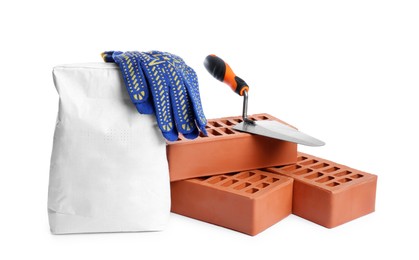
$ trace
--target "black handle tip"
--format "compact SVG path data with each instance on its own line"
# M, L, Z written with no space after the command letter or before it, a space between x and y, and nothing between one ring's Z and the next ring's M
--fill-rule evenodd
M223 81L224 79L226 68L225 62L221 59L218 57L214 55L209 55L205 58L204 63L204 65L208 72L214 77L220 81Z

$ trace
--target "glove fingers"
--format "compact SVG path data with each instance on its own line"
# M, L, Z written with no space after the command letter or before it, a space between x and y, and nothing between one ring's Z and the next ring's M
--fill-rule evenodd
M168 53L162 53L162 55L170 56L172 60L171 65L175 67L176 71L178 72L182 79L186 87L188 94L190 97L190 103L192 104L193 116L195 118L196 124L203 133L207 135L206 129L205 127L207 123L206 117L205 117L201 103L197 76L194 70L188 66L186 64L183 59L176 55Z
M142 114L149 114L153 113L153 106L149 98L149 95L144 75L138 63L134 53L129 52L118 54L117 55L115 51L112 56L114 60L119 66L121 70L124 82L131 100L135 105L138 111Z
M158 125L161 130L163 135L167 140L172 141L176 141L178 138L178 132L175 127L171 108L171 104L169 87L164 75L165 73L163 66L158 66L166 61L161 61L156 59L150 55L145 53L138 53L139 62L142 69L146 78L154 101L156 117Z
M194 130L197 124L201 131L207 136L206 128L205 127L207 122L205 117L203 111L200 99L198 87L198 80L195 71L185 64L182 58L176 55L170 53L164 52L154 51L152 52L158 54L168 61L167 63L170 70L169 76L177 77L181 79L182 88L184 92L184 96L187 97L186 101L189 121L187 122ZM177 110L184 112L183 107ZM175 83L176 83L178 79L175 79ZM192 131L196 133L196 130ZM189 86L192 85L193 87Z
M185 64L185 67L183 71L182 76L184 79L185 85L190 97L191 102L195 116L196 123L201 131L206 135L207 135L206 129L205 127L207 123L206 117L205 117L202 106L200 97L197 77L195 71L189 67Z
M198 137L199 135L199 129L196 127L195 127L192 132L188 133L183 133L183 136L188 139L194 139Z
M193 113L188 92L181 77L177 72L173 66L170 65L165 68L169 71L165 74L167 79L170 84L170 92L172 103L173 112L177 128L179 132L183 134L187 138L194 139L200 134L195 124L194 119L194 113Z
M193 139L199 135L199 131L195 124L193 112L191 108L190 99L187 91L180 76L173 66L171 64L171 57L165 53L154 51L143 54L150 59L148 65L157 67L156 71L158 71L157 75L150 75L155 77L160 76L159 79L163 77L168 87L170 97L173 119L174 123L178 132L182 133L186 138Z

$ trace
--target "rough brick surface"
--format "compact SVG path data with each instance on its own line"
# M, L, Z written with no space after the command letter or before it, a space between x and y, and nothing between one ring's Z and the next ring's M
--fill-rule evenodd
M254 236L287 216L291 213L292 195L292 187L293 179L283 176L259 170L254 170L208 177L204 177L174 182L171 182L172 212L242 232Z

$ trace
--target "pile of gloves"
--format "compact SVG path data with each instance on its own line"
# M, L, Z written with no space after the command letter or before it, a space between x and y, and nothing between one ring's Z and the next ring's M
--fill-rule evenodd
M193 69L186 65L182 58L170 53L157 51L143 52L131 51L127 52L113 51L102 52L102 57L105 62L112 62L119 65L127 90L131 100L140 114L155 114L158 125L164 137L169 141L177 141L179 133L189 139L194 139L201 133L207 135L205 127L207 121L204 114L201 103L197 75Z

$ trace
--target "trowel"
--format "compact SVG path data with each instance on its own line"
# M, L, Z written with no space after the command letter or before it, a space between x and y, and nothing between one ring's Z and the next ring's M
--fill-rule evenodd
M235 130L282 140L296 143L309 146L322 146L326 144L324 142L299 131L292 127L277 121L266 120L258 121L254 121L248 118L247 114L248 100L248 95L249 87L245 81L239 77L235 75L229 65L220 58L213 54L207 56L203 64L210 74L220 81L225 83L230 86L233 91L244 98L243 103L243 109L242 113L243 121L232 128Z

